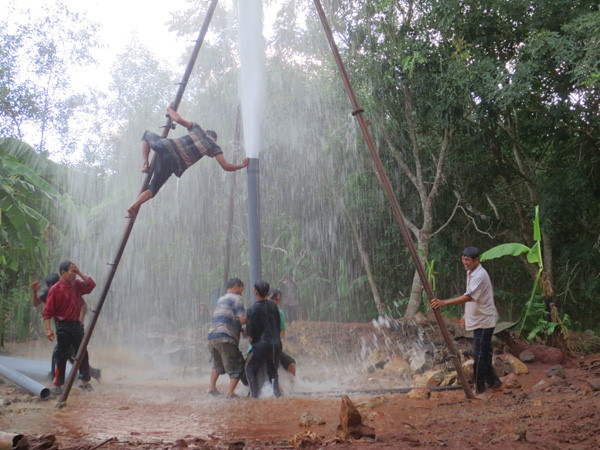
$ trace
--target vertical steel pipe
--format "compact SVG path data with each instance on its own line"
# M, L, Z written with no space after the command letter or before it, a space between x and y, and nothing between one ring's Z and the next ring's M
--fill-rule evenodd
M433 292L426 276L425 271L415 247L401 210L384 167L378 154L369 131L367 122L362 115L364 111L359 105L335 42L320 0L314 0L315 5L333 54L335 60L341 75L344 86L353 108L352 114L356 117L366 143L371 155L383 188L391 205L395 218L407 247L412 258L425 291L429 299L435 298ZM449 335L439 311L435 309L434 314L458 375L460 381L467 398L472 399L474 396L464 372L454 345Z
M248 185L248 226L249 242L250 276L250 289L252 302L257 301L252 293L255 282L262 279L261 245L260 222L259 174L259 158L251 158L247 167Z

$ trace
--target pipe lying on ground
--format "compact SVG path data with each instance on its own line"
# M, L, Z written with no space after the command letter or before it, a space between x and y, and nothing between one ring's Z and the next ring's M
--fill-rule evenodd
M26 376L20 373L13 369L7 367L3 365L0 365L0 375L6 378L12 382L25 389L34 395L38 395L41 399L45 400L50 397L50 390L46 387Z
M46 380L51 368L50 361L43 361L26 359L7 356L0 356L0 365L4 366L17 371L25 375L38 380Z
M45 361L27 359L8 356L0 356L0 365L4 365L4 366L17 371L36 380L44 381L48 380L49 372L50 374L51 364L49 360ZM65 377L70 373L72 366L69 361L67 364Z
M352 390L343 390L345 391L337 390L324 391L306 392L294 392L289 394L289 396L296 397L341 397L344 395L374 395L397 394L405 394L416 388L414 387L407 387L405 388L376 389ZM459 385L452 385L450 386L427 386L426 388L431 391L435 391L458 390L463 388Z

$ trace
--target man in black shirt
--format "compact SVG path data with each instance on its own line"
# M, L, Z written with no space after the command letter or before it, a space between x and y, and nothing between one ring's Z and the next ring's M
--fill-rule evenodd
M279 365L282 346L280 338L280 330L281 324L279 310L273 302L267 301L267 297L270 287L267 281L256 281L254 291L257 301L247 310L246 333L252 345L252 349L247 359L246 366L246 374L253 398L258 398L260 391L260 386L258 385L257 374L262 364L266 364L268 376L273 388L274 395L279 398L281 394L279 387L277 370Z

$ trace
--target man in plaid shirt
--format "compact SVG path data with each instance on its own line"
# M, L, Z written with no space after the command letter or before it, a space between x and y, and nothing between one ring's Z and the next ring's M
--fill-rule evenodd
M169 105L167 112L173 121L187 128L188 135L175 139L163 138L150 131L146 131L142 138L142 147L143 163L141 171L147 173L149 166L149 156L151 148L157 153L156 166L147 189L140 194L134 203L129 206L127 210L130 218L135 218L141 205L155 196L172 173L179 178L186 169L205 156L214 157L225 171L236 171L247 166L249 161L248 157L244 158L241 164L232 164L227 162L220 147L216 144L217 134L212 130L205 131L197 124L184 119Z

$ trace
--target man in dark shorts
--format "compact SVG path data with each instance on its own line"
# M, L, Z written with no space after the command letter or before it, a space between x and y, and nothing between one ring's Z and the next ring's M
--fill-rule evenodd
M147 173L149 168L149 157L151 148L156 152L156 162L153 174L147 189L140 194L134 203L129 206L127 210L130 218L135 218L141 205L155 196L172 173L179 178L186 169L205 156L214 157L225 171L236 171L248 166L249 158L245 157L241 164L232 164L227 162L220 147L216 144L217 136L213 130L204 131L198 124L183 119L170 105L166 111L173 121L187 128L188 135L174 139L163 138L150 131L146 131L142 138L142 147L143 163L141 171Z
M209 394L218 395L216 384L218 377L223 374L228 373L230 380L227 397L232 398L236 397L234 391L240 379L246 384L244 369L245 362L242 354L239 349L240 326L246 322L246 315L241 294L245 288L243 282L237 278L233 278L228 281L226 286L227 290L226 294L219 298L213 316L208 336L210 353L213 364L210 381Z

